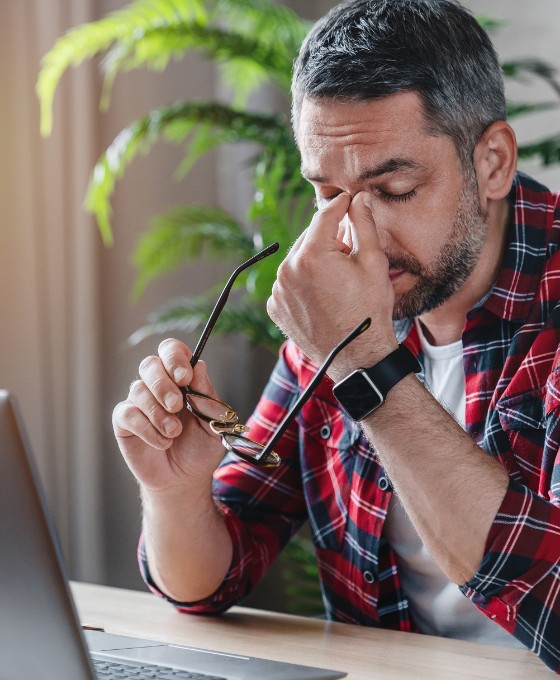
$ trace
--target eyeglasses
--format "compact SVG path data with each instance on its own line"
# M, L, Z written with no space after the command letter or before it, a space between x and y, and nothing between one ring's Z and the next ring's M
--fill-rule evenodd
M264 445L254 441L243 435L251 429L239 421L238 414L229 404L199 392L190 387L180 387L185 405L193 415L208 423L212 431L220 437L226 450L243 460L264 467L278 467L281 461L280 457L273 449L328 370L337 354L370 326L371 320L367 318L353 330L333 349L320 367L307 387L287 413L269 441ZM278 243L274 243L237 267L226 284L205 326L191 358L191 367L196 365L218 318L225 305L234 282L239 274L252 265L277 251L279 247Z

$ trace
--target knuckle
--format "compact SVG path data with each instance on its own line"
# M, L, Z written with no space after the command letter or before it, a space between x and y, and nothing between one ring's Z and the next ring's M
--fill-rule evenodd
M120 402L114 407L112 415L112 422L114 427L126 428L134 418L135 408L131 402L127 401Z
M159 361L159 357L152 355L145 357L141 362L139 366L140 372L145 371L151 367L157 362Z
M177 354L178 353L179 341L173 338L165 338L158 346L158 355L163 358L168 358Z
M133 382L130 387L129 392L129 398L134 401L142 395L144 391L145 387L145 383L141 380L138 379Z
M142 423L139 435L143 440L152 445L159 446L166 442L167 442L167 438L160 434L148 420Z
M167 379L162 376L155 376L151 384L151 391L155 394L163 393L165 389L164 384Z
M266 305L267 314L268 314L272 321L275 321L275 315L276 309L275 300L273 299L273 295L271 295L268 299Z
M275 290L278 295L278 288L284 286L289 285L290 280L291 276L291 268L288 264L286 259L278 267L276 280L273 286L273 294Z
M183 343L176 339L172 338L167 338L161 342L158 346L158 355L163 358L163 357L180 356L184 353L185 347Z
M146 410L146 414L152 421L157 416L161 414L161 407L159 403L153 401L148 404Z

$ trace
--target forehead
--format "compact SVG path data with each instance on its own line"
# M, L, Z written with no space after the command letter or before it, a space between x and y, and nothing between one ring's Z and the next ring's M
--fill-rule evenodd
M374 100L349 102L343 102L333 99L303 99L297 126L296 135L306 176L323 175L326 166L342 163L359 175L363 163L383 162L393 158L409 158L413 161L425 156L436 140L452 143L448 138L434 137L434 133L428 132L424 110L420 98L416 93L404 92Z

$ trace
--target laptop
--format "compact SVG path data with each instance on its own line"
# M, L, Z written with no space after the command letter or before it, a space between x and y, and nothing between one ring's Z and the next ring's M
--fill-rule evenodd
M225 680L328 680L345 677L343 672L169 644L97 631L82 631L69 586L62 555L17 404L9 392L0 389L0 571L3 581L0 591L0 680L94 680L102 678L131 678L211 680L217 678Z

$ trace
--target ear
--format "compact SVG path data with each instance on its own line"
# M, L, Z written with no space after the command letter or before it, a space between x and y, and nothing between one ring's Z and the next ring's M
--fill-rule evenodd
M505 198L511 189L517 166L517 143L514 131L509 124L504 121L499 121L492 124L485 132L475 148L474 155L474 163L480 195L481 207L485 213L488 201L499 201Z

